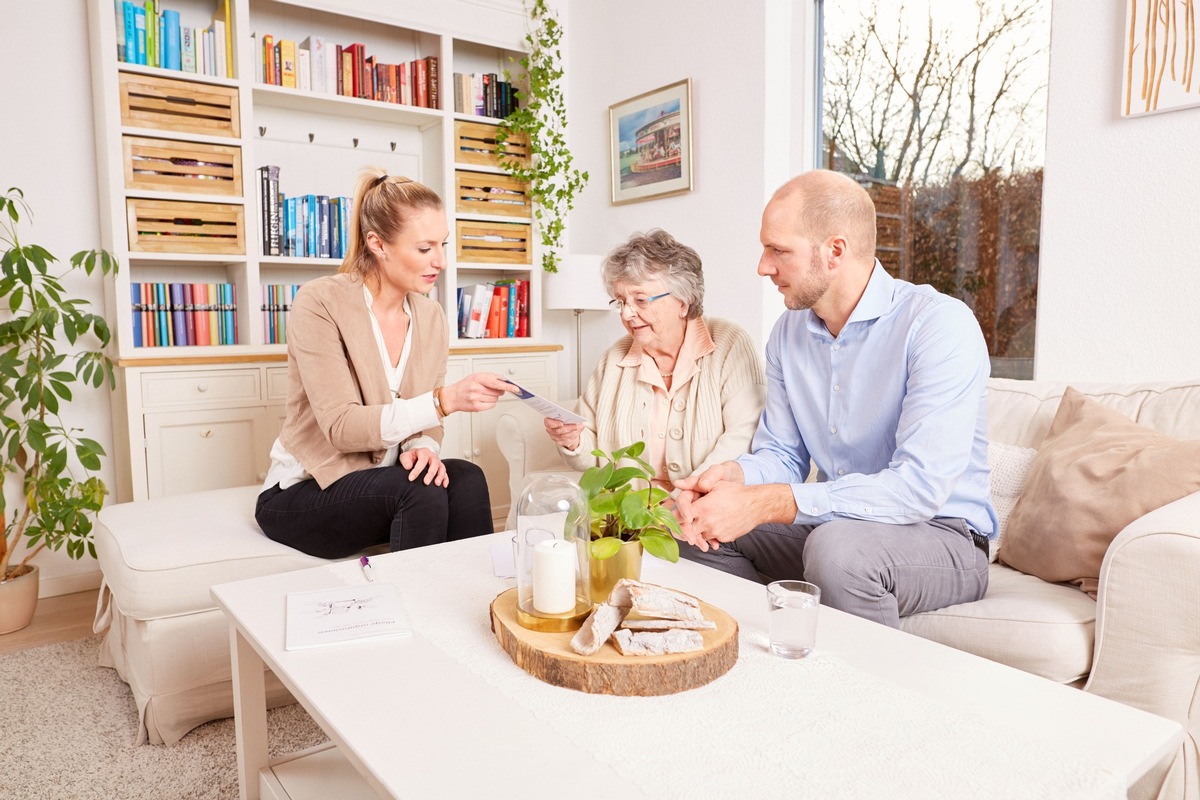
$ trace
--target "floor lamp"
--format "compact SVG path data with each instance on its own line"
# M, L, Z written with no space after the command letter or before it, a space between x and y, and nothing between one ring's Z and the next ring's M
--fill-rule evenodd
M603 255L571 254L561 261L558 272L546 275L543 284L545 309L570 309L575 313L576 387L577 396L582 394L581 318L584 311L609 309L610 298L604 288L600 273Z

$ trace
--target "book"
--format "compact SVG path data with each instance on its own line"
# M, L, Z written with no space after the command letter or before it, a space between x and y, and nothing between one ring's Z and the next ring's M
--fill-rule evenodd
M162 67L169 69L182 70L182 56L180 36L180 19L179 12L171 9L164 9L162 13L163 34L163 48Z
M302 91L311 91L311 54L309 50L303 47L297 47L297 88Z
M213 67L209 74L221 77L231 77L226 71L227 59L227 52L226 25L222 19L213 19L213 54L214 58Z
M439 76L439 61L437 56L429 56L424 59L426 63L427 97L427 107L435 109L440 109Z
M327 80L328 72L326 64L326 52L324 37L311 35L300 42L300 48L309 53L309 72L310 90L319 93L329 93L327 86Z
M144 346L142 328L142 320L141 287L140 283L135 282L131 282L132 318L132 327L133 343L134 347L140 347Z
M186 344L192 346L197 344L195 321L195 313L193 292L191 283L182 283L183 308L184 324L186 335Z
M368 583L364 585L342 586L330 589L287 593L286 602L285 649L290 651L314 648L351 641L390 639L412 636L411 626L396 585L387 583Z
M197 71L196 66L195 29L184 25L181 29L181 68L183 72L194 73Z
M264 83L270 85L278 85L274 68L274 52L275 48L273 35L269 34L265 34L262 38L262 51L260 57L263 65Z
M203 283L194 283L192 287L195 318L196 344L204 346L212 344L209 329L209 312L208 285Z
M506 302L507 292L500 286L493 286L493 290L487 317L486 327L484 335L487 338L501 338L501 319L503 306Z
M279 57L281 68L279 85L286 88L297 88L296 46L294 41L289 39L283 39L278 42Z
M493 288L491 284L475 284L472 289L472 307L468 324L467 338L483 338L488 321L487 317L490 310Z

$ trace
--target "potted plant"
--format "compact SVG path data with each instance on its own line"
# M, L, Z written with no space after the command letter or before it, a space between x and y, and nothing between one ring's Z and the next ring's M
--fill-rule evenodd
M0 467L4 491L0 493L0 634L19 629L30 623L37 600L38 568L29 562L45 547L56 551L65 545L70 557L96 556L91 540L92 518L102 505L107 489L97 475L104 451L98 442L82 436L60 418L61 403L73 400L71 384L78 382L98 388L105 382L115 385L111 361L102 351L112 337L105 319L88 311L88 300L68 297L60 279L71 270L81 269L90 276L98 265L105 276L114 273L118 265L109 253L99 250L80 251L70 258L70 270L58 275L50 270L57 260L41 246L19 242L17 224L31 212L20 189L11 188L0 197L0 383ZM98 348L72 351L62 346L64 341L73 346L90 333L98 343ZM23 540L28 548L19 561L14 560L16 548Z
M619 578L640 579L642 551L674 563L679 557L678 543L672 533L681 533L678 522L662 502L670 497L668 492L650 483L656 471L640 457L646 445L640 441L608 453L598 449L591 452L602 462L587 469L580 478L580 485L587 497L591 516L590 535L591 593L594 602L604 602Z
M501 165L514 177L528 184L539 236L543 246L542 265L546 272L556 272L567 213L573 208L574 200L589 179L588 173L572 167L573 157L566 143L567 116L561 84L563 73L560 48L562 30L557 18L544 0L533 0L529 8L530 29L525 38L530 50L518 62L522 71L515 81L526 86L526 102L500 123L497 130L495 152ZM526 162L508 155L506 142L517 133L528 136L530 158ZM506 80L512 81L511 75L505 71Z

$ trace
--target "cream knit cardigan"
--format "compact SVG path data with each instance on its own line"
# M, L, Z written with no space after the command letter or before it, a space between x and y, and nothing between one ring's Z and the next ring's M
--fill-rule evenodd
M761 357L745 330L726 320L705 317L704 321L716 350L697 359L697 372L673 399L668 417L665 444L666 471L672 482L748 452L765 401L766 379ZM582 430L580 444L575 451L559 448L564 459L573 469L583 470L598 463L591 452L595 447L608 451L647 439L658 432L648 430L655 389L637 378L638 365L621 365L632 344L632 337L624 336L604 353L580 401L580 415L592 421Z

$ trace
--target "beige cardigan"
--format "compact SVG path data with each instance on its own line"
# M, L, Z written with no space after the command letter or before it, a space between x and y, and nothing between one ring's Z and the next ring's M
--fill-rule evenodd
M673 400L667 422L665 457L667 473L672 482L748 452L765 401L766 379L761 357L747 333L736 324L717 318L703 319L716 350L697 359L697 373ZM623 363L633 340L625 335L604 353L580 401L580 414L591 421L583 430L579 446L575 451L559 450L572 469L583 470L598 463L591 451L597 447L607 452L648 438L653 388L637 379L639 367L634 363Z
M308 281L294 299L288 322L288 367L287 416L279 438L282 444L324 488L348 473L380 464L387 450L381 438L381 414L392 398L364 299L361 279L348 274L337 274ZM444 384L448 353L448 328L442 306L419 294L410 294L412 348L398 394L399 398L413 398ZM441 442L442 427L420 432Z

